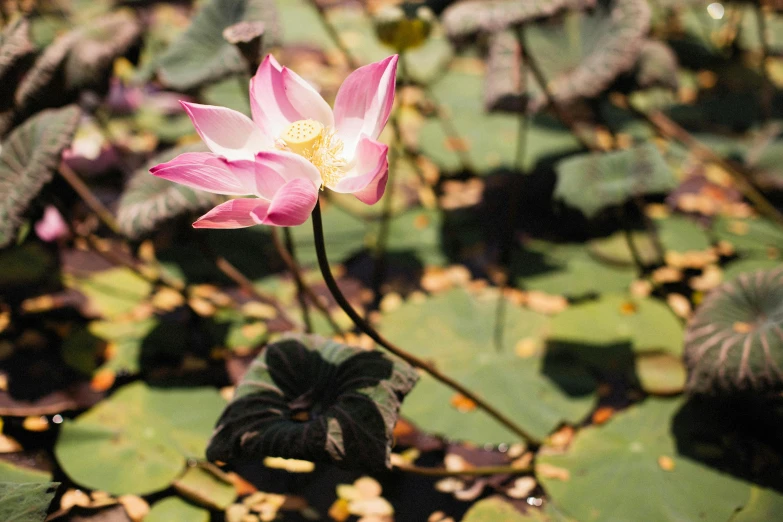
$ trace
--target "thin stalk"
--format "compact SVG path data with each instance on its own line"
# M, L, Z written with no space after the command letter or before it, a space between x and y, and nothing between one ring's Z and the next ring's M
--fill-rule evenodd
M399 158L398 148L401 144L400 132L396 132L390 149L388 162L388 178L384 198L380 224L374 256L374 264L371 282L371 288L374 298L374 307L379 304L381 297L381 286L386 274L387 264L386 251L392 218L394 194L396 183L397 162ZM406 85L408 80L405 53L401 51L399 65L401 84ZM394 130L399 131L398 117L401 105L398 101L391 118L395 122Z
M87 185L81 179L65 162L61 162L59 166L58 171L65 181L69 184L85 203L111 231L116 234L120 234L120 229L111 211L95 196Z
M626 213L624 207L617 207L616 214L622 225L623 235L633 260L637 268L639 277L643 277L647 269L643 259L637 248L633 238L633 232L626 218Z
M312 333L313 329L310 315L310 311L305 296L305 288L307 287L301 275L292 236L289 228L284 226L283 231L285 249L290 257L290 263L289 268L294 278L297 298L301 311L306 333ZM277 229L273 229L274 239L276 247L279 246L279 238L277 234ZM278 253L283 249L278 248Z
M684 129L660 111L656 110L648 113L632 107L634 112L646 120L655 128L657 133L664 137L676 140L688 148L691 153L703 160L714 162L732 176L738 188L760 213L783 227L783 214L750 182L748 174L742 171L709 147L700 142Z
M455 144L454 151L458 157L461 165L462 170L469 172L475 172L471 158L467 150L463 149L459 144L463 143L464 141L449 115L442 107L429 85L422 85L422 89L426 98L428 98L434 107L436 116L444 133L451 143Z
M532 473L533 469L532 466L523 467L505 466L486 466L478 467L462 470L451 470L443 468L433 468L410 465L395 465L392 470L421 476L440 477L480 476L503 475L516 475Z
M357 327L377 343L393 354L415 367L423 370L437 380L451 388L471 401L505 427L522 438L530 446L536 447L540 446L541 442L470 390L441 372L432 364L406 351L387 340L357 313L342 293L331 272L326 253L321 212L319 202L315 207L312 213L314 240L319 266L327 286L338 304L352 320Z
M511 193L508 204L505 229L501 237L500 267L503 272L497 304L493 339L497 351L502 351L505 320L506 301L505 292L509 285L510 277L510 264L513 247L514 227L517 220L519 208L519 200L521 189L521 178L525 173L524 163L527 151L528 134L530 120L524 112L520 112L518 118L517 141L515 155L515 163L516 171L510 187ZM520 50L524 47L524 27L520 26L516 32L517 40ZM520 82L526 73L525 60L520 60L519 74Z
M760 72L762 79L761 105L762 113L762 121L768 121L771 115L771 106L774 94L774 85L769 77L767 70L767 65L770 55L770 48L767 33L767 28L764 5L767 3L762 0L756 7L755 13L756 17L759 36L761 42L762 54Z
M329 323L335 334L340 335L344 332L332 317L327 307L321 301L312 289L304 280L301 269L296 261L290 254L290 250L281 241L276 227L271 227L273 242L278 254L292 275L296 283L298 293L300 288L304 294L308 297L318 311L321 312ZM291 248L293 248L293 242L291 242Z
M318 0L310 0L309 3L317 12L320 21L323 27L335 45L344 56L349 65L353 69L358 69L362 64L356 59L342 40L337 30L328 19L325 8L319 4Z

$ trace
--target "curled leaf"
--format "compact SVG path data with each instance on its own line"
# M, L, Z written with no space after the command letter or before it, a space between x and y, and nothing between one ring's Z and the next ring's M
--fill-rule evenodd
M236 396L223 413L207 449L207 456L209 460L259 459L270 456L317 461L329 461L348 468L376 470L390 467L392 436L402 398L411 390L418 378L414 369L402 362L392 360L380 352L357 349L315 336L295 336L270 345L252 364L236 391Z

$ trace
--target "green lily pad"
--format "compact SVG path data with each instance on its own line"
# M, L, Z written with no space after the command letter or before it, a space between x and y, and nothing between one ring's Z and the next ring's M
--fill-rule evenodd
M704 393L715 393L739 391L768 392L783 389L783 268L745 273L713 290L697 310L689 324L685 339L685 360L689 370L688 388L691 392Z
M631 371L633 354L645 352L664 352L678 357L682 352L683 326L664 303L651 298L638 299L618 294L604 294L599 299L578 304L570 307L553 318L548 340L554 346L597 368L624 371Z
M434 98L449 117L459 137L459 141L449 140L437 118L429 118L421 128L419 135L419 145L422 151L445 170L452 172L460 170L461 164L455 149L465 149L473 166L479 174L486 174L501 166L514 164L518 138L519 121L515 115L497 113L489 114L485 111L483 96L485 76L481 65L474 67L452 68L442 75L431 88ZM541 161L561 156L581 149L581 145L569 130L557 121L546 115L532 116L529 124L523 168L529 170Z
M672 434L673 415L684 405L682 400L649 398L643 403L618 414L604 425L588 427L579 432L567 451L560 455L539 455L538 464L559 467L568 474L569 479L555 478L550 474L538 474L543 486L566 514L582 522L625 522L643 519L647 522L726 520L739 508L746 504L750 494L750 485L680 454L680 444L689 443L693 433L684 429L676 439ZM599 496L595 490L597 483L607 486Z
M2 144L0 155L0 248L9 245L15 238L15 233L22 219L22 215L31 201L51 178L59 163L62 151L70 144L78 123L81 112L77 106L70 106L60 109L42 111L29 119L15 129Z
M382 316L379 328L391 341L425 359L431 361L441 370L483 397L535 436L543 438L562 422L578 423L586 416L595 403L595 383L587 371L566 361L544 353L542 337L549 324L549 317L510 304L506 307L502 345L499 350L493 343L497 301L497 293L489 292L481 298L461 289L455 289L419 302L406 302L399 308ZM495 444L515 440L516 436L479 409L453 407L456 392L424 374L420 382L403 404L402 414L426 431L443 435L452 439Z
M646 143L629 149L611 152L582 154L572 156L559 162L555 167L557 174L555 197L580 210L588 217L592 217L605 208L622 204L634 196L664 193L676 188L676 178L654 143Z
M225 403L216 390L208 388L168 389L153 389L138 381L122 388L109 398L75 419L64 423L55 447L55 454L66 474L77 483L90 488L104 490L116 495L127 494L144 495L167 488L183 471L188 459L203 459L205 446L217 418Z
M65 278L66 285L79 291L86 295L89 301L89 305L96 314L108 319L114 318L129 312L141 302L148 297L153 285L127 267L117 267L99 272L93 273L83 278L72 276Z
M0 482L0 519L6 522L42 522L46 517L47 511L54 496L59 483L18 483Z
M712 230L717 239L727 241L732 244L739 254L746 257L761 258L767 258L771 249L779 253L777 257L779 263L783 257L783 232L780 227L768 220L761 218L740 219L734 218L719 217L714 221Z
M5 460L0 460L0 483L34 483L51 482L53 473L14 464Z
M653 395L672 395L680 393L684 390L687 377L687 371L681 358L668 353L660 353L649 352L638 354L635 360L635 372L642 389L646 392Z
M461 522L493 522L497 521L512 522L539 521L544 522L548 519L542 517L536 509L536 515L530 516L523 515L522 513L501 497L490 497L475 503L465 514Z
M144 518L144 522L209 522L210 518L210 513L206 510L192 505L177 497L168 497L153 504L149 512Z
M748 502L736 515L731 518L729 522L755 522L765 520L774 520L783 510L783 494L773 490L762 488L754 485L751 489L750 498Z
M221 416L207 450L209 460L258 459L268 456L330 462L349 468L377 470L390 467L392 433L402 399L416 383L417 373L405 363L393 360L378 351L367 351L347 346L315 336L291 336L270 346L252 364L237 388L235 397Z
M625 232L620 231L606 237L590 240L587 244L587 250L598 259L614 265L627 266L635 266L635 262L627 241ZM651 265L659 261L654 241L648 233L641 231L633 231L631 234L631 240L642 261L646 265Z
M100 367L130 374L137 374L140 370L141 345L144 340L159 324L158 319L153 318L136 321L123 322L118 320L106 321L92 321L88 327L88 331L93 335L101 339L114 343L113 356Z
M537 290L552 294L577 298L604 292L618 292L626 290L636 277L636 268L610 265L600 262L582 244L562 244L536 240L525 243L524 248L513 253L510 271L518 287L530 290Z
M206 507L219 510L224 510L236 500L237 496L236 490L232 484L224 480L208 468L201 466L192 466L179 478L173 484L175 489L186 498Z

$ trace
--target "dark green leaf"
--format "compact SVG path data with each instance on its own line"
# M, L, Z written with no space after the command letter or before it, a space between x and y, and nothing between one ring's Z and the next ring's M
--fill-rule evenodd
M207 451L209 460L258 459L268 456L332 462L347 468L377 470L389 467L393 428L397 420L401 400L416 383L417 373L405 363L392 360L380 352L357 349L315 336L295 336L270 345L254 362L237 388L235 397L221 417Z
M208 0L194 17L190 26L160 57L157 70L163 83L172 88L184 90L192 89L217 80L234 73L244 73L247 69L237 49L223 38L222 33L224 29L241 21L264 21L266 25L265 42L268 46L278 40L277 14L274 0Z
M215 205L222 201L221 196L189 188L152 175L149 171L151 167L170 160L182 153L207 150L203 144L199 144L176 147L156 156L146 165L137 171L130 180L119 202L117 218L121 231L130 237L136 238L153 231L157 225L166 220L185 213L205 209Z
M657 148L654 144L649 143L625 150L603 153L591 153L575 155L556 164L557 178L555 197L562 199L569 205L577 208L590 218L606 207L621 204L635 196L668 192L676 186L676 179Z
M70 144L81 114L77 106L69 106L62 109L44 111L34 116L15 129L3 143L0 155L0 247L6 246L15 238L14 234L29 203L51 178L59 163L62 151Z
M688 388L691 392L704 393L716 393L738 391L762 392L783 390L783 268L745 273L713 290L698 309L688 327L686 335L685 360L689 370Z
M0 482L0 520L7 522L42 522L46 517L48 508L60 483L16 483Z

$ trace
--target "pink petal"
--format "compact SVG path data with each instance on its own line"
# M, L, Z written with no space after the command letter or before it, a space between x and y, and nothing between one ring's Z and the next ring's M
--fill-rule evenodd
M254 192L246 186L236 172L232 172L225 160L210 153L195 152L182 154L170 161L153 167L150 171L155 176L196 189L216 193L232 195L244 195Z
M271 202L256 198L240 198L228 201L217 206L201 217L191 225L195 228L230 229L249 227L259 224L253 216L256 211L264 213Z
M384 194L388 176L388 162L387 158L388 146L367 137L363 137L357 146L354 167L341 179L334 186L329 188L336 192L347 193L352 193L360 200L369 205L375 204Z
M318 199L318 188L314 188L308 179L293 179L283 186L275 195L268 208L258 208L252 212L259 223L280 226L294 226L303 224L309 217Z
M295 121L306 119L314 119L329 127L334 126L334 117L331 108L315 89L294 72L280 65L273 56L267 55L250 82L250 97L253 119L270 140L275 140L281 135L286 126Z
M213 152L230 160L243 159L251 159L259 151L273 147L273 141L266 138L259 128L255 125L251 119L236 111L222 107L198 104L181 101L182 105L188 114L201 138Z
M376 140L387 123L394 99L398 55L393 55L382 61L363 66L349 75L341 86L336 97L334 110L337 133L345 142L346 157L350 157L362 134Z
M307 179L313 187L317 189L322 185L322 179L320 173L312 163L301 156L292 152L280 151L262 151L256 155L255 161L256 167L256 181L259 193L270 200L284 184L297 179Z
M68 235L69 231L68 226L59 211L52 205L46 205L44 212L43 217L35 223L34 228L36 234L42 241L51 242Z

